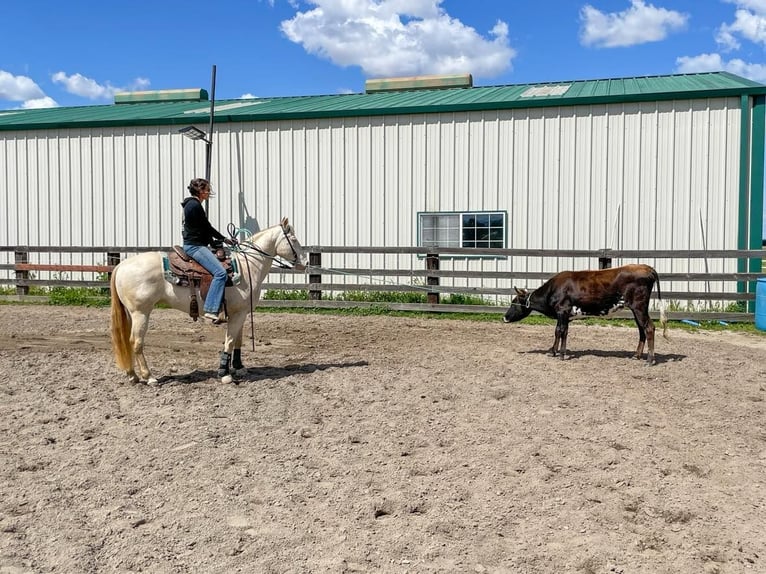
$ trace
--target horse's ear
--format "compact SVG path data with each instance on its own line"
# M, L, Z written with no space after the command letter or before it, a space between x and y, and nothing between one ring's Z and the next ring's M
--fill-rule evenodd
M516 292L519 296L524 296L528 293L526 289L522 288L519 288L514 286L514 288Z
M287 217L283 217L281 220L281 224L282 228L286 229L289 225L289 221Z

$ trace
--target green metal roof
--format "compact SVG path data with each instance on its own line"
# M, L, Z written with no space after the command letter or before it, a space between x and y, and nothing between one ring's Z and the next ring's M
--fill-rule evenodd
M766 86L725 72L638 77L546 83L370 93L263 98L238 100L219 100L215 102L215 123L276 120L412 114L580 105L703 98L766 94ZM209 122L210 103L205 101L191 102L160 101L77 107L0 111L0 131L155 125L182 125Z

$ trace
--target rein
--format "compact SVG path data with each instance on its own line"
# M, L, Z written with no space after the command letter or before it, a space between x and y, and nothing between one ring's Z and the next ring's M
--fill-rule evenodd
M282 229L283 236L288 243L294 257L293 262L285 263L283 258L275 255L271 255L262 249L251 241L237 241L236 237L239 231L233 223L229 223L227 227L227 231L230 237L234 242L231 250L241 255L245 262L247 268L249 291L250 322L251 330L252 351L255 352L254 319L253 285L250 261L254 256L250 253L241 249L240 246L243 246L254 251L259 255L270 260L279 267L285 269L293 269L300 258L294 247L284 226Z

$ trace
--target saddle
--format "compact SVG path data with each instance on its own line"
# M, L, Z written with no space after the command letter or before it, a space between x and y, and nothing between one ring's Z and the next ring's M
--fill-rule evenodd
M204 302L212 282L212 274L203 267L186 253L181 246L176 245L163 257L163 263L166 280L176 285L190 287L190 303L189 314L195 322L199 316L199 304L197 300L197 291ZM227 273L226 287L232 286L238 282L239 276L235 261L228 257L222 248L218 248L215 252ZM224 298L223 306L225 311L226 303Z

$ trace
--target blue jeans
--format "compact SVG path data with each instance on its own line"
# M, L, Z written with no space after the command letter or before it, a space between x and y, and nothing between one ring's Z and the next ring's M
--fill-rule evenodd
M213 275L213 279L208 293L205 299L203 312L208 313L208 312L218 314L222 305L227 277L227 273L221 263L213 252L206 246L183 244L184 251Z

